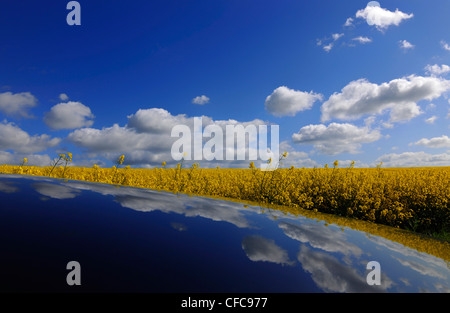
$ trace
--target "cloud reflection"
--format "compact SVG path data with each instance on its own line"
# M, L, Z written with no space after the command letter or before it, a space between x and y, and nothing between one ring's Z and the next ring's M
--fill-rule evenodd
M320 224L307 224L297 225L285 222L280 222L278 226L282 229L287 236L303 243L307 243L311 246L328 252L339 252L347 256L352 255L359 257L362 253L362 250L357 246L349 242L346 237L345 233L340 230L337 230L331 227L326 227Z
M80 193L80 191L76 189L62 185L49 183L43 183L39 182L37 183L33 183L32 185L36 191L42 195L52 198L57 199L69 199L77 197Z
M0 180L0 192L9 193L13 193L19 191L19 189L15 186L12 184L8 182L1 182Z
M258 261L271 262L284 265L292 265L295 263L289 259L287 251L281 248L272 240L256 235L251 235L244 237L242 243L242 247L246 254L248 258L252 261Z
M392 282L384 277L381 278L382 285L378 286L371 286L366 283L366 273L358 272L355 267L350 267L343 264L335 257L327 253L310 249L306 245L302 245L297 256L298 261L300 262L304 270L310 273L312 278L318 287L327 292L345 292L349 293L378 292L384 292L391 286Z
M191 197L187 195L178 195L171 193L131 187L123 187L117 188L109 185L101 184L89 184L74 182L65 183L72 188L94 191L106 195L112 195L119 204L124 207L143 212L160 211L166 213L175 213L183 215L187 217L201 217L216 221L222 221L230 223L240 228L250 228L251 226L242 212L236 208L242 208L242 204L239 204L227 201L198 197Z

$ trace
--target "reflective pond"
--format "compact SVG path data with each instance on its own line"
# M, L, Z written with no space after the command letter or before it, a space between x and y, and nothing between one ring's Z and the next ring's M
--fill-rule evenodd
M313 292L450 292L450 268L448 260L412 248L379 235L332 223L316 218L291 214L250 204L136 188L28 176L0 175L0 252L0 291L56 292L154 292L163 293L186 292L257 292L290 293ZM69 286L66 279L71 270L65 267L71 261L77 261L80 266L81 286ZM380 267L366 267L370 261L377 261ZM368 284L378 277L380 284Z

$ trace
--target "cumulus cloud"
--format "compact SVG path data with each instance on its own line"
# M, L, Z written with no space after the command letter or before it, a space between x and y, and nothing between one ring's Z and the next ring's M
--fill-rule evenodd
M383 31L392 25L397 26L404 20L410 19L415 15L402 12L398 9L393 12L386 9L382 8L378 5L369 5L364 9L358 10L355 17L366 20L367 24L371 26L375 26L378 30ZM373 4L376 2L372 2Z
M140 109L134 114L128 115L128 126L136 129L138 132L142 132L154 134L166 134L170 135L171 130L173 126L181 124L191 126L193 125L193 120L188 118L185 114L173 115L164 109L158 108L152 108L148 109ZM210 118L206 122L210 122ZM206 117L203 118L207 119Z
M122 127L115 123L112 127L105 127L101 129L87 128L77 129L68 135L68 139L76 145L87 149L91 152L115 152L120 153L121 151L128 152L139 150L144 150L153 148L158 150L170 147L166 142L168 138L163 138L159 136L152 136L151 134L141 133L137 133L134 129L126 127Z
M450 163L450 153L432 154L427 153L423 152L406 152L399 154L386 154L378 158L375 162L378 164L383 161L383 166L392 167L419 167L436 166L434 167L443 166L448 166Z
M5 164L11 165L16 164L21 164L22 162L21 160L26 156L28 160L27 165L38 166L49 166L51 162L51 161L50 157L46 154L42 155L40 154L18 153L12 153L5 151L0 151L0 165Z
M62 129L74 129L84 127L88 127L92 126L94 116L91 111L89 107L86 106L79 102L73 102L71 101L66 103L60 103L52 107L50 111L46 113L44 117L44 121L47 125L53 129L57 130Z
M440 76L448 74L450 71L450 66L444 64L440 66L436 64L434 65L428 65L425 67L426 73L432 76Z
M51 159L49 155L45 154L27 154L26 156L28 160L28 165L39 166L43 167L44 166L48 166L50 165L52 160ZM22 158L21 156L20 159Z
M126 154L126 163L130 165L151 166L160 165L163 161L167 163L176 163L171 154L172 146L179 137L171 137L172 127L179 125L186 126L190 131L192 137L196 131L194 128L194 117L188 117L184 114L180 115L173 115L169 112L163 109L149 109L139 110L134 114L128 116L128 124L120 127L117 123L110 127L105 127L101 129L91 128L84 128L75 130L68 135L68 140L77 146L85 149L95 157L100 155L112 161L122 154ZM235 120L213 120L209 117L201 116L203 130L208 126L215 126L222 131L224 146L226 142L226 125L240 125L245 127L252 124L257 130L259 125L268 125L268 123L258 119L246 122L239 122ZM219 161L219 163L227 162L226 166L233 167L244 165L248 167L248 161ZM215 162L203 161L201 167L218 166L223 167ZM209 138L204 136L202 145L209 141ZM246 153L250 150L246 144ZM236 159L237 149L234 151ZM248 144L248 136L245 143ZM212 136L216 137L216 132ZM221 151L225 153L226 149Z
M14 94L10 92L6 92L4 93L0 93L0 111L7 116L29 118L33 117L28 112L30 108L37 106L37 101L36 97L31 94L32 93L26 92L18 93Z
M33 153L43 151L48 148L53 147L60 143L61 140L58 138L52 138L46 134L30 136L29 134L14 124L12 123L7 123L3 122L5 123L0 123L0 150L13 150L14 152L25 153Z
M10 152L4 151L0 151L0 165L8 164L12 164L14 159L12 154Z
M285 86L282 86L275 89L272 94L267 97L265 101L265 109L270 113L275 116L279 117L284 116L295 116L299 112L310 109L313 106L314 102L322 100L322 95L312 92L306 92L294 90L289 88Z
M352 39L353 41L357 41L362 44L364 44L372 42L372 39L371 39L367 37L360 36Z
M299 132L292 135L293 142L299 144L310 144L323 153L330 155L333 155L343 153L358 153L362 143L370 143L378 140L382 137L378 130L371 130L367 127L358 127L354 125L346 123L341 124L337 123L332 123L327 126L322 124L314 125L309 125L301 128Z
M405 50L413 49L415 46L406 40L400 40L399 43L400 48L404 49Z
M195 104L202 105L207 104L210 100L210 98L205 95L200 95L202 96L198 96L192 99L192 103Z
M420 139L419 141L415 142L415 145L420 145L425 146L431 148L450 148L450 139L447 135L443 135L440 137L435 137L430 139L424 138Z
M298 151L293 148L288 141L282 141L280 144L280 152L284 152L284 151L288 152L287 158L282 160L283 165L279 167L288 168L292 166L299 168L303 167L308 168L318 167L320 165L316 161L309 158L309 153L302 151Z
M361 79L351 82L342 89L340 93L334 93L321 107L322 114L321 118L323 122L335 118L343 120L354 120L366 115L382 114L386 110L390 110L390 122L406 121L421 114L422 112L417 104L418 101L425 100L432 100L438 98L445 92L450 90L450 81L435 77L424 77L412 75L410 76L394 80L379 85L372 83L365 79Z

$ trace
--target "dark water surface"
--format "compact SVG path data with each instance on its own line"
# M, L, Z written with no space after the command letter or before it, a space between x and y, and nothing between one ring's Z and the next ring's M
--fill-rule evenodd
M408 248L398 243L362 232L300 216L295 216L257 206L200 197L193 197L137 188L26 176L0 175L0 291L59 292L256 292L294 293L305 292L450 292L450 272L448 263L440 258ZM69 286L65 280L70 271L66 267L69 261L77 261L80 265L81 286ZM370 260L380 263L381 285L368 285L366 278L371 270L365 268Z

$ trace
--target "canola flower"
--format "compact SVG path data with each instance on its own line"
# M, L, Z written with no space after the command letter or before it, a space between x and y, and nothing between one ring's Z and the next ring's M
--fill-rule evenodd
M28 159L26 157L20 161L22 162L21 166L22 166L28 163Z
M122 155L118 158L117 163L118 165L122 165L124 161L125 156L123 155Z

